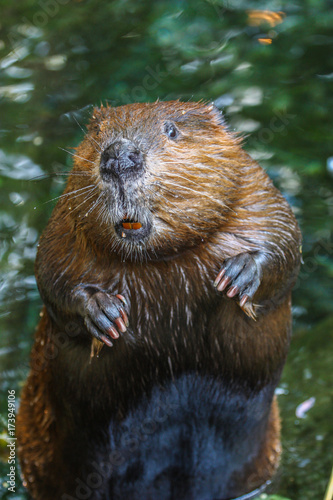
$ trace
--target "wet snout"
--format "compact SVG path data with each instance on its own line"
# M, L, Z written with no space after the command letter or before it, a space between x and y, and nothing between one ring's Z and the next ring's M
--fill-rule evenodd
M124 139L114 142L104 150L101 156L100 165L100 172L102 179L106 182L112 181L112 179L117 180L124 180L128 178L134 178L141 175L144 169L144 165L143 156L141 152L131 141Z

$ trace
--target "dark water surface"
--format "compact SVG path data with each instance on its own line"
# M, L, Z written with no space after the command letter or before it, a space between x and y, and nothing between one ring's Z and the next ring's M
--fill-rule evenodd
M332 238L333 190L332 85L333 77L333 3L329 1L263 1L251 2L239 0L161 1L115 0L111 2L70 0L12 1L0 0L0 261L0 364L1 386L0 442L0 498L26 499L18 480L15 494L8 493L7 390L16 390L17 399L28 369L29 352L41 305L33 272L37 241L55 203L49 201L61 193L67 177L53 174L69 172L72 162L71 156L62 150L77 145L84 134L77 123L85 123L93 105L103 102L118 105L133 102L175 99L212 100L225 114L232 129L245 133L245 146L267 171L292 205L303 232L304 264L294 294L294 337L289 358L278 391L283 424L284 459L273 492L294 500L315 500L323 498L332 463L333 437L332 410L333 354Z

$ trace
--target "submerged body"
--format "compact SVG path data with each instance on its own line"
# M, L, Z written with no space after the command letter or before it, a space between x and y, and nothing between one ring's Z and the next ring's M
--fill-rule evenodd
M96 499L225 500L250 492L271 479L277 467L280 453L278 413L274 394L288 350L291 324L291 289L297 275L300 258L300 232L289 206L261 168L242 149L213 106L175 101L95 109L87 134L79 148L64 196L60 199L41 238L36 263L36 279L45 305L32 352L31 371L23 391L18 420L19 453L25 482L34 499L85 498Z

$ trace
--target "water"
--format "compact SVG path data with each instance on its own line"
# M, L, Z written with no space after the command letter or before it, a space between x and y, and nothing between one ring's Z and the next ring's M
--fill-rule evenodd
M0 234L1 238L0 317L1 426L0 431L1 482L0 495L7 499L7 391L14 389L18 394L27 373L29 353L41 303L32 271L38 238L50 215L54 202L48 203L64 188L65 176L42 175L69 172L72 157L62 150L79 144L83 134L79 125L86 122L92 107L106 101L114 105L158 99L211 100L224 111L231 128L245 134L245 146L267 171L292 205L302 228L304 264L294 294L294 341L279 389L279 399L283 423L284 457L273 493L293 499L311 500L323 498L332 462L332 392L333 338L332 291L333 261L332 223L333 205L332 70L333 2L309 0L290 3L285 1L158 1L116 0L112 2L55 0L10 2L2 0L0 4L0 141ZM26 498L17 480L16 500Z

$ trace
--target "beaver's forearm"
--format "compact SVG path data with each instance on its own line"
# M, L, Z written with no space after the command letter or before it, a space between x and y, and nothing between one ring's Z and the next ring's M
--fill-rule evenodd
M111 294L98 277L98 267L93 259L80 259L80 248L63 248L61 254L53 252L52 240L48 239L48 228L47 228L40 243L36 261L36 278L40 293L50 315L58 327L62 328L68 319L77 319L88 333L107 345L112 346L110 337L114 339L119 337L119 333L125 332L128 326L127 305L123 296L119 294Z
M247 314L253 317L255 316L252 304L261 306L256 310L262 312L273 307L290 291L297 277L301 259L301 235L293 215L284 198L272 188L272 200L278 198L279 203L284 206L284 211L278 210L272 204L269 191L256 207L239 208L237 212L237 218L228 225L228 231L220 234L219 243L220 247L227 250L227 256L221 263L221 268L216 278L215 283L217 290L224 293L227 297L236 299Z
M42 298L48 309L52 309L53 315L57 312L61 314L75 314L79 312L80 304L80 284L84 279L84 272L79 265L80 259L73 247L62 248L62 253L59 253L59 247L57 247L58 251L53 249L54 247L51 241L47 238L48 228L42 236L37 254L35 269L37 284Z

